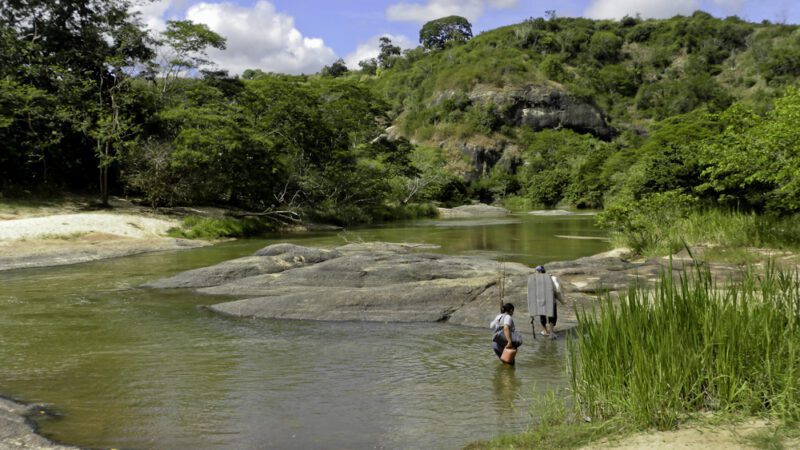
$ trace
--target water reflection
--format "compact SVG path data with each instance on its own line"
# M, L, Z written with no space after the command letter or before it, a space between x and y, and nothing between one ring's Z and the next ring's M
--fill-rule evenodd
M515 406L515 402L519 393L519 387L521 383L514 366L499 363L496 367L493 379L493 385L495 397L495 408L499 419L501 419L498 425L501 425L517 413L514 410Z
M63 416L40 423L43 433L62 441L92 448L458 448L469 442L528 428L530 399L542 390L563 385L564 342L528 338L518 354L515 368L502 365L490 349L488 330L429 324L303 322L233 319L198 310L197 305L215 303L221 299L181 290L144 290L135 287L146 281L248 254L273 242L288 241L306 245L336 246L344 243L337 232L232 242L208 248L144 255L72 266L0 273L0 392L26 401L52 403ZM488 255L529 264L579 257L605 250L604 242L557 239L553 235L597 235L588 219L520 218L518 223L488 221L464 226L440 226L437 221L423 221L412 225L354 230L359 239L441 244L441 252ZM497 313L487 310L487 322Z

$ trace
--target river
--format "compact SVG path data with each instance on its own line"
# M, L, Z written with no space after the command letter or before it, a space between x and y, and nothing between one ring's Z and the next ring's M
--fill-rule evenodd
M573 259L607 250L609 244L599 239L570 239L562 236L602 237L589 216L514 216L500 219L426 220L339 232L278 235L260 239L241 240L193 250L157 253L62 267L0 272L0 393L20 401L49 403L57 414L36 419L40 433L56 441L90 448L278 448L282 449L457 448L473 441L525 430L536 415L533 401L549 389L566 386L564 341L526 340L515 368L501 366L489 347L489 331L441 324L412 324L260 320L220 317L197 307L222 300L182 290L149 290L136 287L143 282L248 254L276 241L315 246L333 246L355 241L422 242L441 245L441 252L484 256L534 265L550 261ZM521 329L528 323L524 318L516 318ZM487 310L487 324L496 312Z

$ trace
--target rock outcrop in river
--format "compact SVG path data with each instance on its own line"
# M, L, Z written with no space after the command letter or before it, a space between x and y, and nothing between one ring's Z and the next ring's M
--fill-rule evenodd
M31 422L26 418L32 415L39 413L47 413L38 405L25 405L0 397L0 449L12 449L23 450L28 449L51 450L63 450L77 448L58 445L35 433L35 429Z
M431 247L413 244L364 243L347 245L331 249L319 249L287 244L270 245L253 255L186 272L146 284L149 288L192 288L201 293L237 297L235 301L216 304L208 307L212 311L233 316L287 319L440 322L479 327L485 327L498 310L503 289L503 301L515 303L518 325L527 322L527 277L533 269L519 263L501 263L490 259L421 252ZM652 282L670 265L667 260L629 262L614 252L571 261L547 264L549 272L561 278L569 305L559 309L559 329L575 326L575 309L593 304L600 293L622 291L635 281ZM682 265L675 262L675 271Z

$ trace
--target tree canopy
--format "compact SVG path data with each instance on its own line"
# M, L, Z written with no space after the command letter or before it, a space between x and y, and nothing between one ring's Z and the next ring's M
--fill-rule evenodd
M440 50L453 43L463 43L469 40L473 37L472 30L472 26L468 20L460 16L453 15L430 21L424 24L420 31L419 40L423 47L430 50Z

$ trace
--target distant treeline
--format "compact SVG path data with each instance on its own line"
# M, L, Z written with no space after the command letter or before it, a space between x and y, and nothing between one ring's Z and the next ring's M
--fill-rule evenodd
M241 77L210 69L205 49L225 47L225 39L200 24L175 20L158 36L145 31L124 0L64 2L53 0L5 1L0 7L0 194L11 196L24 192L97 191L104 203L111 193L126 193L154 206L213 204L258 211L293 210L319 219L350 223L384 219L416 202L454 204L478 199L524 206L565 204L580 207L600 207L641 202L656 194L680 201L790 214L800 209L799 92L790 88L800 76L800 33L795 26L747 23L736 18L721 20L702 13L665 20L598 21L547 16L472 36L469 22L455 15L425 24L420 33L421 47L403 51L383 37L378 58L362 61L360 70L350 71L341 60L311 76L288 76L249 70ZM535 131L525 126L510 126L501 107L471 102L468 93L477 86L510 87L541 83L601 108L616 133L610 141L564 129ZM516 149L514 164L499 164L469 182L464 176L468 163L452 143L476 140Z

